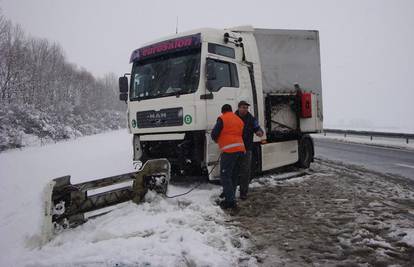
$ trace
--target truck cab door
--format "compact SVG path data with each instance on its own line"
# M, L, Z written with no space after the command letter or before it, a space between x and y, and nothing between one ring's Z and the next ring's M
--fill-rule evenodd
M249 88L243 88L247 86L244 76L248 77L248 72L247 67L226 60L211 58L207 58L206 65L206 86L208 94L206 94L206 116L208 137L206 135L206 151L207 167L209 174L221 154L217 144L213 141L209 135L217 120L217 119L221 114L221 107L225 104L229 104L233 107L233 111L236 111L238 102L241 100L248 100L251 95L251 90L250 83L247 83ZM215 168L209 178L211 179L215 179L219 178L219 168ZM241 76L241 80L239 82L239 72Z
M229 104L235 109L239 100L240 91L239 86L239 81L237 71L237 67L235 63L217 59L207 58L207 67L206 65L207 73L206 88L210 93L210 97L206 99L207 130L211 130L216 122L217 118L221 113L221 107L225 104Z

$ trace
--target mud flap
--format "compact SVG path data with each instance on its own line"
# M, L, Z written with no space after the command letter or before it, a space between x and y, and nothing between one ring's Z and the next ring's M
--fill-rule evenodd
M108 211L103 209L131 200L137 204L143 201L145 195L148 190L153 190L162 194L166 194L170 178L170 162L166 159L153 159L146 162L139 171L98 179L76 184L70 183L70 176L65 176L54 179L45 186L43 203L44 207L44 220L42 228L42 242L45 243L49 241L57 234L69 228L73 228L87 221L85 213L94 212L94 217L108 213ZM93 192L98 190L98 194Z

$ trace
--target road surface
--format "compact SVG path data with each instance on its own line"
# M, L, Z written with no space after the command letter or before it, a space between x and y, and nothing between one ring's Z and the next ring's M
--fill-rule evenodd
M328 139L314 138L315 146L315 156L321 158L344 162L344 163L360 165L372 170L383 173L387 173L400 175L410 179L414 180L414 151L402 149L389 148L367 145L363 144L349 143Z

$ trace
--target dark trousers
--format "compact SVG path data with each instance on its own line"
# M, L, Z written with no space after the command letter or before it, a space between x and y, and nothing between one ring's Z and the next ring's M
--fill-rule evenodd
M243 196L247 196L249 184L251 180L251 176L252 156L252 151L246 151L246 153L242 155L240 166L240 182L239 180L240 188L240 195Z
M223 187L223 191L226 202L231 203L235 203L235 194L236 188L238 184L240 164L242 157L244 153L242 152L236 152L234 153L222 153L220 163L220 177L221 183Z

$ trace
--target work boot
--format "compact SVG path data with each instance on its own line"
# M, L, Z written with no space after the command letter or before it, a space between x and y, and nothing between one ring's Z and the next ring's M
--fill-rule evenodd
M240 210L239 206L236 205L236 206L230 209L229 210L229 215L233 216L237 216L239 214Z
M219 205L223 210L233 209L237 208L237 206L236 202L221 201L220 200Z
M242 200L246 200L247 198L247 193L244 189L243 192L241 189L240 192L240 199Z

